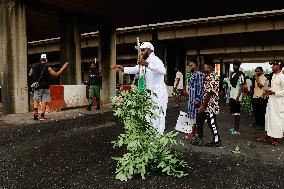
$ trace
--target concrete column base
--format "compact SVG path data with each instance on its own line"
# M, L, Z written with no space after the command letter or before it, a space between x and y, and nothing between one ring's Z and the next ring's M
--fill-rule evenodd
M100 68L102 72L102 82L101 99L102 103L110 103L112 96L113 98L116 94L116 72L111 69L111 65L116 63L116 34L115 30L109 29L103 29L99 31L99 62Z
M1 43L0 50L0 67L1 89L1 98L3 109L3 114L18 113L23 113L28 112L29 108L28 99L27 72L27 47L26 24L26 8L25 1L9 0L4 3L0 3L0 15L1 19L0 24L0 39Z

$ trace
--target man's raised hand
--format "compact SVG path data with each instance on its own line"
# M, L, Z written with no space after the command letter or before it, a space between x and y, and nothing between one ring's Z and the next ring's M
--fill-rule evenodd
M124 69L125 68L121 65L112 64L111 67L113 69L116 71L123 71Z

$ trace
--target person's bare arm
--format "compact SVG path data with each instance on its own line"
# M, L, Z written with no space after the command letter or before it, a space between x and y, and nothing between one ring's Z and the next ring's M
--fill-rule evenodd
M30 78L31 77L33 73L33 69L31 67L29 74Z
M255 77L257 84L257 86L261 89L264 85L261 83L260 78L261 77L257 76Z
M205 111L208 106L208 104L210 100L210 99L214 94L212 91L210 92L205 94L204 102L202 106L200 107L199 112L201 112L201 113Z
M239 99L242 93L243 87L244 89L244 84L242 84L241 83L240 88L238 92L238 94L236 100L237 101L241 100Z
M69 63L69 62L66 61L59 71L57 72L55 72L50 66L48 69L49 74L54 77L57 77L61 75L64 70L68 67Z
M122 65L118 65L114 64L110 66L112 67L111 68L115 70L116 71L122 71L123 72L124 71L124 67Z

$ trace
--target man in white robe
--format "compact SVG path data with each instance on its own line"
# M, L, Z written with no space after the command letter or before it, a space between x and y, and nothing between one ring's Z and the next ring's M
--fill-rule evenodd
M272 66L272 70L274 73L271 82L271 87L265 91L264 95L269 95L269 98L266 111L265 120L265 130L267 131L267 135L266 138L261 138L266 141L270 141L272 145L276 145L279 143L278 142L277 138L281 138L283 137L284 127L284 75L281 71L284 65L283 61L277 60L272 62L271 61Z
M168 100L168 94L166 85L164 81L164 77L166 73L166 70L163 63L154 53L154 49L153 45L149 42L144 42L140 45L141 53L141 58L139 63L140 65L145 66L146 70L145 77L145 81L146 89L148 89L155 93L156 93L157 97L153 96L153 99L159 107L161 107L163 111L163 113L159 113L159 111L155 112L159 115L159 118L158 118L151 120L153 125L161 135L164 131L165 127L165 122L166 112ZM137 65L134 67L124 67L121 65L114 65L116 66L111 67L117 71L123 71L125 75L126 74L135 74L139 73L139 65Z

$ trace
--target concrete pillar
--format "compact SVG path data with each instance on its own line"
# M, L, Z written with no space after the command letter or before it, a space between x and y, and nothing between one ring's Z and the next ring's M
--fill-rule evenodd
M130 75L128 73L125 77L126 77L126 84L130 84L128 83L132 84L131 83Z
M224 64L223 59L220 59L220 71L221 75L225 75L225 62Z
M183 85L185 85L186 75L186 50L182 48L180 48L178 49L177 58L177 66L180 70L180 71L183 75L183 81L184 81Z
M28 97L27 74L27 46L26 23L26 6L24 1L11 0L7 0L0 3L0 43L1 41L0 50L0 67L1 89L1 97L3 109L3 114L16 113L24 113L29 111Z
M204 57L202 55L198 55L197 58L198 65L198 69L199 71L203 71L204 67Z
M123 76L124 76L122 72L118 72L118 79L119 77L118 81L119 79L119 84L123 85L123 80L124 80Z
M226 63L225 66L225 71L226 77L230 77L230 63Z
M111 69L111 65L116 63L116 34L115 29L102 29L100 30L99 31L99 50L98 48L99 58L100 68L102 72L102 82L101 101L104 103L109 103L111 99L109 98L116 95L116 75L115 71Z
M167 72L166 83L168 86L173 86L175 78L175 71L174 69L177 64L178 59L177 58L177 54L176 47L169 45L167 45L166 48L166 60L165 64L167 68Z
M69 66L64 72L61 77L61 84L67 84L71 85L78 84L82 84L81 62L81 36L79 24L77 18L74 16L67 16L62 19L61 27L60 40L60 60L62 64L63 64L65 60L69 60L70 64Z

